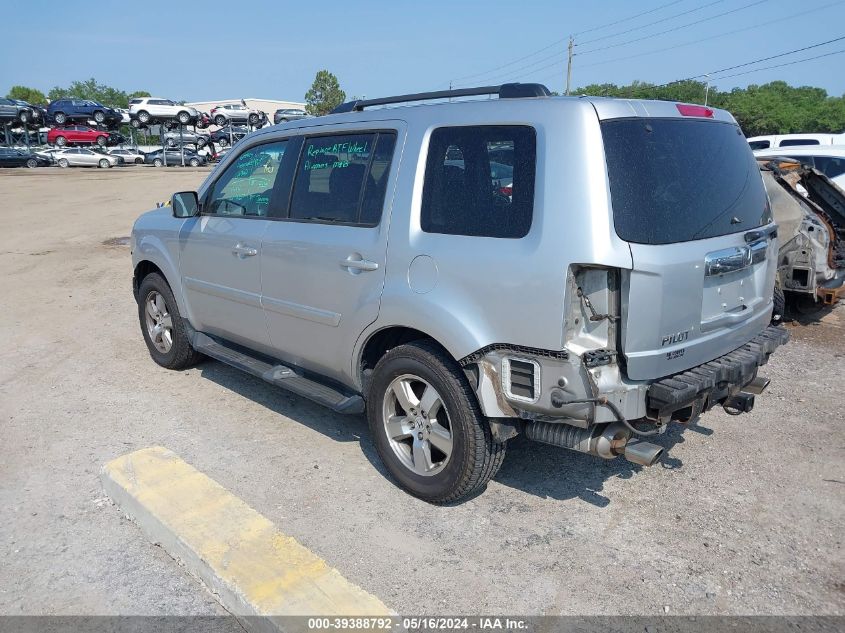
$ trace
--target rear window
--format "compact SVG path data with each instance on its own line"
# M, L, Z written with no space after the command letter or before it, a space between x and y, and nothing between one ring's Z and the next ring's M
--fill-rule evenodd
M819 140L813 139L787 139L783 140L779 143L779 147L799 146L812 145L820 145Z
M620 119L601 122L604 142L616 233L625 241L648 244L665 244L709 238L752 229L770 223L771 216L760 172L749 146L738 127L733 124L702 120L676 119Z

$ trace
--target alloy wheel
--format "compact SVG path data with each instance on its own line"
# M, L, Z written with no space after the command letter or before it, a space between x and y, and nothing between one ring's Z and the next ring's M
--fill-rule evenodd
M158 291L150 291L145 300L145 321L149 338L157 350L166 355L173 346L173 322L164 298Z
M433 476L442 471L449 462L453 449L452 426L448 412L439 393L431 384L419 377L411 374L402 374L392 381L385 393L382 409L382 421L391 448L403 466L419 476Z

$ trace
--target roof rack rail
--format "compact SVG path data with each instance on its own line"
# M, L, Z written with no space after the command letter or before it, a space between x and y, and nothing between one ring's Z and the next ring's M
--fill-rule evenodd
M499 99L537 97L547 97L552 95L545 85L537 83L508 83L500 85L409 94L374 99L350 101L341 104L332 110L332 114L360 111L367 107L418 101L454 98L484 95L498 95Z

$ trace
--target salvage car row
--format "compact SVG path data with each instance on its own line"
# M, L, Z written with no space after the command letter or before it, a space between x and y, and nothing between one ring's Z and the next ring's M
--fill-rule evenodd
M91 167L108 168L126 165L152 165L157 167L179 165L197 167L206 165L210 160L208 156L193 151L189 149L145 152L132 148L117 148L109 150L100 147L46 148L29 151L23 149L0 147L0 167L24 167L31 168L57 166L62 168L73 167ZM215 154L211 160L218 160L223 154Z

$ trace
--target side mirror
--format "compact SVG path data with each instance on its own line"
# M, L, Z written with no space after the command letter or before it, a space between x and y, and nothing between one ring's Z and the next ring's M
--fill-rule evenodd
M182 192L174 193L171 198L171 204L173 216L179 218L184 218L193 217L199 214L200 207L198 199L197 193L193 191Z

